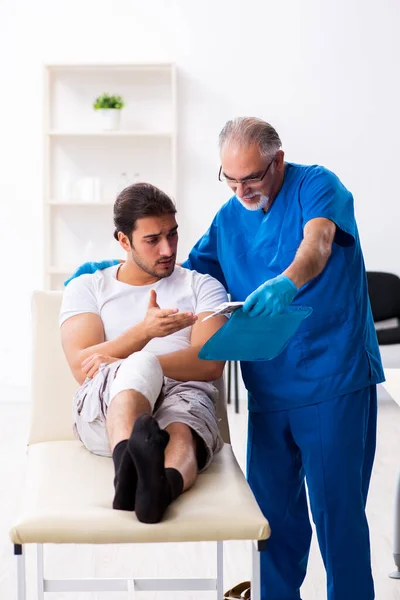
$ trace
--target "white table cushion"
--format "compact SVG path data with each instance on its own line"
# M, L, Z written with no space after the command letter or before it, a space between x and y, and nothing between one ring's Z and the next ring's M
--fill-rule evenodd
M199 476L195 486L184 494L169 507L162 522L154 525L140 523L133 512L112 510L113 484L113 464L111 459L90 454L79 441L50 441L31 445L28 449L27 483L22 514L11 530L11 537L14 544L33 543L139 543L193 541L212 541L237 539L262 540L269 537L270 529L254 498L229 444L217 455L208 470Z

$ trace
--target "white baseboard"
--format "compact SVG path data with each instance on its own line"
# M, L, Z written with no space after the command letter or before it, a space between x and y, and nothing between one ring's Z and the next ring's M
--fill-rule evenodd
M26 403L30 401L30 391L28 386L13 386L5 384L0 383L0 403Z

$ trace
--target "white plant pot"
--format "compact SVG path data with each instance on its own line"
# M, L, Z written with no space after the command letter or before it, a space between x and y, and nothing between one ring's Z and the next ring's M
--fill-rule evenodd
M100 114L102 120L103 130L118 130L120 126L121 109L99 109L98 111Z

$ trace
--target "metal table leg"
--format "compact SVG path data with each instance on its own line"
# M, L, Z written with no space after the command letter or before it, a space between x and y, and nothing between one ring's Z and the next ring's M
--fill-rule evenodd
M396 494L395 501L395 508L394 531L394 539L393 556L396 567L397 565L397 570L391 573L389 577L396 579L400 579L400 472L398 478Z

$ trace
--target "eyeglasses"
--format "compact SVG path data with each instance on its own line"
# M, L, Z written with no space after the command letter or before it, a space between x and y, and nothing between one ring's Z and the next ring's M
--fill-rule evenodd
M241 184L245 185L246 184L251 185L260 183L264 179L268 172L268 171L275 159L275 155L269 164L266 169L260 177L247 177L243 179L239 180L233 179L225 175L222 171L222 164L220 167L218 175L219 182L225 182L229 185L237 185Z

